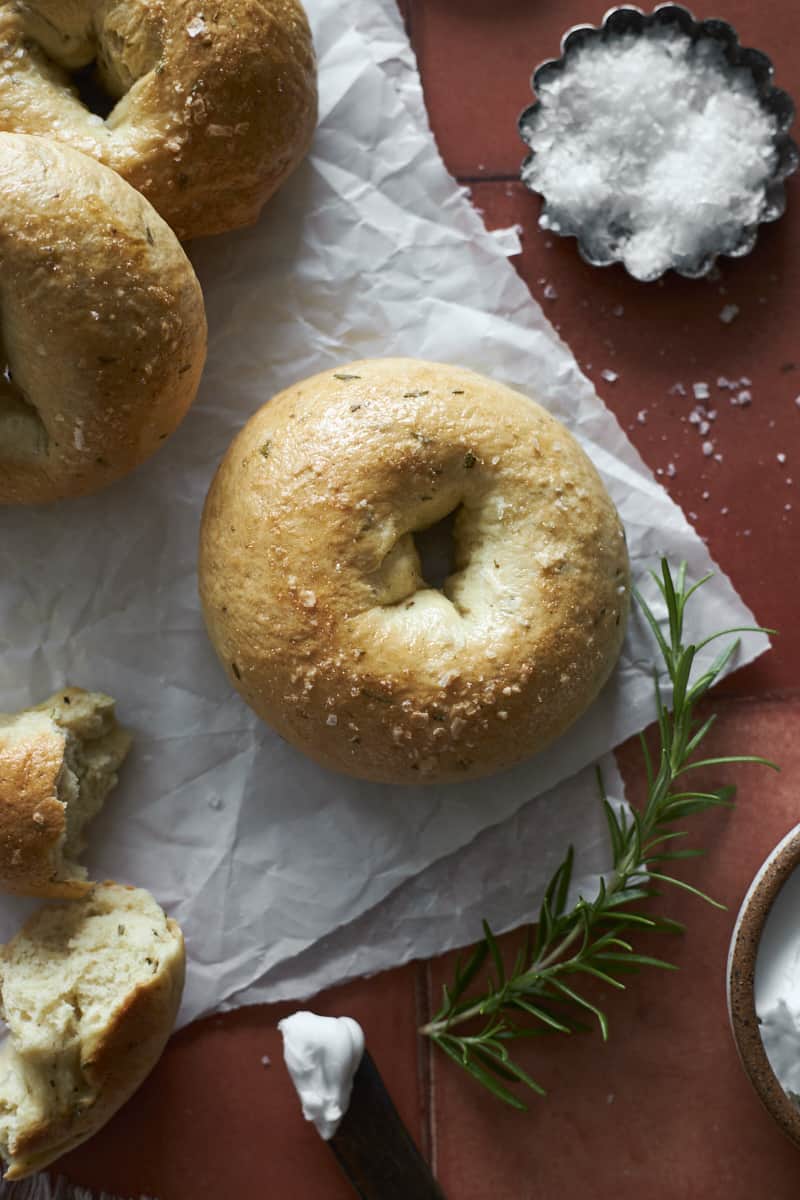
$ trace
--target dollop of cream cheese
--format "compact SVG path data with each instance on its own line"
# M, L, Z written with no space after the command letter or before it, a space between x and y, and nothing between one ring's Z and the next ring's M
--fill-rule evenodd
M306 1011L299 1011L277 1023L283 1039L284 1060L300 1099L305 1118L313 1123L322 1138L329 1141L334 1135L349 1105L354 1077L363 1056L365 1043L363 1031L357 1022L349 1017L325 1017Z

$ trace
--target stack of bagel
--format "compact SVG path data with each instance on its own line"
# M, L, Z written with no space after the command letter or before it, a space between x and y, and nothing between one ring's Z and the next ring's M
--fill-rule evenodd
M231 0L210 10L190 0L0 0L0 504L36 504L94 492L133 470L175 430L196 394L205 359L206 327L201 288L180 242L254 223L265 202L298 164L310 144L317 112L315 63L309 25L298 0ZM76 73L91 70L112 106L105 120L83 105L75 84Z

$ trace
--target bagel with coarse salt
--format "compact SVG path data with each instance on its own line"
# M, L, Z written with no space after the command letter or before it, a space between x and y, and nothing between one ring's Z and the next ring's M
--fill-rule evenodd
M205 505L200 542L200 588L208 631L233 685L256 712L290 742L325 766L370 780L406 784L464 780L509 767L540 750L565 730L592 702L612 670L621 648L629 605L629 568L624 533L617 513L593 465L567 430L536 403L500 384L458 367L400 359L364 361L305 380L276 397L253 416L232 443L214 479ZM455 568L439 590L425 583L413 535L454 513Z
M299 0L230 0L207 6L196 0L0 0L0 129L48 137L85 152L118 172L150 201L182 240L254 223L263 205L301 160L310 143L317 115L316 66L307 18ZM72 76L94 62L101 87L114 104L105 119L82 104Z
M0 132L0 504L37 504L94 492L131 471L155 451L180 423L197 392L206 354L206 322L201 289L193 269L172 231L144 198L114 172L77 151L39 138Z

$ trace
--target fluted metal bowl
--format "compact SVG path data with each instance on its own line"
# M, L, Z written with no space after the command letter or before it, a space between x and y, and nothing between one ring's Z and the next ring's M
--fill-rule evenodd
M594 42L607 42L627 35L640 33L651 27L676 28L695 40L710 39L721 45L727 62L733 67L745 67L752 75L762 107L776 119L777 129L774 139L776 162L771 178L765 188L761 214L756 223L742 227L738 239L723 250L705 255L694 262L673 265L672 269L687 278L698 278L709 275L719 255L738 258L750 253L756 243L759 225L777 220L786 209L785 181L800 165L800 151L788 133L795 117L795 104L787 93L773 85L774 66L768 56L759 50L741 46L736 32L730 24L720 19L697 20L685 7L669 3L660 5L649 14L634 6L615 7L609 10L599 26L581 25L570 28L562 37L560 58L546 61L536 68L532 77L532 89L537 95L542 84L561 73L576 50ZM581 235L570 232L559 236L576 236L580 255L592 266L607 266L622 261L621 256L609 255L602 257L593 252ZM538 100L522 112L518 124L522 138L529 146L542 106ZM530 153L522 164L523 183L526 167L534 157ZM543 196L542 217L548 216L547 196Z

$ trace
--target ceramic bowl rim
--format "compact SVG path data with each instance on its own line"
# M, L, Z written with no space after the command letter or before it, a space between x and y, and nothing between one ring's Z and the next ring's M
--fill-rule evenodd
M795 869L800 868L800 823L788 832L767 856L752 881L739 909L731 936L726 971L728 1013L733 1037L743 1068L762 1103L781 1129L796 1145L800 1146L800 1109L789 1098L772 1070L761 1038L755 1003L755 979L757 958L766 921L779 892Z

